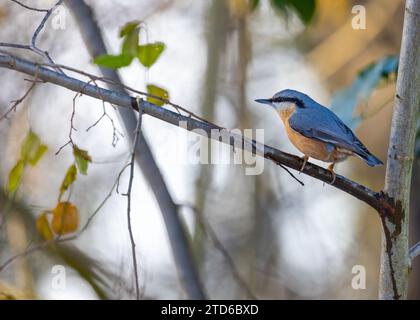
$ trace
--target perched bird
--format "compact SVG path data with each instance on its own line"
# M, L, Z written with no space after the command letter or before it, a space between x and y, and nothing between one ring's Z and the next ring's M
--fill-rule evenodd
M359 157L365 161L369 166L378 166L383 164L381 160L374 156L369 151L356 136L349 127L344 124L337 115L327 108L321 105L305 94L295 90L288 89L275 93L272 98L266 99L257 99L256 102L271 105L279 114L284 124L288 137L294 146L304 154L303 159L303 164L300 171L304 169L306 163L310 157L326 162L333 162L327 169L332 172L333 179L331 183L334 183L336 175L333 169L336 162L343 161L350 155L354 155Z

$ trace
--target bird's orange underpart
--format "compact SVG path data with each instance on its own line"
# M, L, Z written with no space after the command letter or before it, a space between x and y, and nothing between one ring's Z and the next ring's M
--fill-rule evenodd
M326 162L337 162L345 159L352 152L335 147L331 149L327 147L327 143L322 141L306 137L296 131L291 127L289 123L289 119L296 110L296 106L292 103L290 103L290 106L282 109L279 114L285 126L286 132L291 143L308 158L310 157L319 160Z

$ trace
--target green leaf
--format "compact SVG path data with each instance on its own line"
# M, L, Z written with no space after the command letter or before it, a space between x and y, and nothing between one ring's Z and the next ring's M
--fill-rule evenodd
M93 62L98 65L109 68L114 69L116 69L124 67L130 65L133 59L133 57L129 55L125 54L115 55L110 55L107 54L96 57Z
M92 160L87 151L82 149L79 149L75 144L73 148L73 153L77 167L82 174L85 175L87 174L88 164L88 163L92 161Z
M148 94L158 97L164 100L168 100L169 99L169 95L168 91L160 87L150 84L148 85L147 86L147 90ZM161 100L153 97L148 96L150 97L147 97L147 101L154 104L159 106L163 106L164 105L164 101Z
M353 113L360 101L367 101L382 79L388 79L390 75L396 72L398 67L398 56L387 56L374 63L371 64L362 70L354 80L350 86L335 93L332 100L331 106L331 110L340 116L340 117L350 128L355 129L362 120L362 116Z
M137 21L132 21L127 23L121 28L119 36L122 38L123 37L131 33L137 28L140 23L140 21L139 21L135 20Z
M40 140L38 136L33 132L29 131L22 144L21 149L21 159L26 162L31 157L35 150L37 150L40 144Z
M62 194L73 184L77 177L77 169L75 164L72 164L68 169L60 187L60 193L59 198L61 198Z
M23 160L19 160L12 169L9 174L8 189L10 193L11 193L15 192L19 185L20 184L24 169L25 163Z
M122 47L122 55L127 55L133 57L137 55L139 43L139 29L135 28L125 36Z
M34 153L28 160L28 161L31 166L35 166L45 153L48 149L48 148L46 145L42 144L40 144Z
M276 9L283 13L287 14L287 9L291 9L294 10L304 24L307 25L312 19L315 13L316 5L316 0L271 0L272 6Z
M165 44L161 42L156 42L138 46L138 52L137 56L141 64L147 68L150 68L157 60L165 48Z

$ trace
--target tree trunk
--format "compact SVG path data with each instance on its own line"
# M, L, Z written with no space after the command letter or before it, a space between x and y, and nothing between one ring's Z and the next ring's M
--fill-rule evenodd
M379 285L379 299L405 299L407 295L407 284L409 268L408 247L408 234L409 200L416 131L416 127L420 98L420 0L407 0L406 4L398 73L395 102L391 128L385 184L385 194L390 197L389 201L395 205L388 215L382 217L383 229L383 245L381 257L381 265Z

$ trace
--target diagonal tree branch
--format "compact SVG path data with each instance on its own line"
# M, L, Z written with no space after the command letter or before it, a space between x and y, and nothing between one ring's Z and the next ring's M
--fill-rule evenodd
M204 299L205 296L188 242L188 237L178 214L178 207L174 202L170 194L160 170L157 165L147 141L140 129L138 140L138 144L135 148L135 158L137 163L141 169L145 178L151 187L161 211L168 234L173 256L182 285L187 294L190 299ZM92 58L108 53L107 52L101 31L95 19L91 8L82 0L66 0L65 3L72 13L78 24L86 46ZM130 139L133 139L132 133L135 132L137 123L136 116L133 109L120 109L118 111ZM122 82L120 77L117 71L110 69L101 67L100 69L103 76L112 80L115 84L107 84L109 88L118 92L126 97L128 93L121 86L115 85Z
M302 160L298 157L284 152L264 144L245 138L244 136L232 133L228 130L219 127L206 122L201 121L176 113L143 100L141 100L142 107L145 114L182 128L221 142L232 146L236 149L240 149L255 153L278 164L297 170L302 167ZM0 57L0 67L8 68L25 74L33 75L38 71L38 79L43 80L82 94L111 103L126 109L133 109L137 110L137 105L136 98L130 96L124 93L105 89L62 74L29 61L12 56L3 53ZM382 192L376 192L358 183L337 174L336 180L331 185L366 203L375 209L382 215L388 215L394 213L394 203ZM302 173L324 182L330 183L332 179L331 172L323 168L311 163L307 163Z

